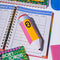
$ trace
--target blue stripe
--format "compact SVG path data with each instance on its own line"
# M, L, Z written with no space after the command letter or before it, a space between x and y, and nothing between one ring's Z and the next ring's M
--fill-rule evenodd
M40 12L34 12L25 10L19 9L21 10L17 9L20 11L21 11L34 14L45 15L53 16L51 15L53 14L49 14Z
M11 5L6 5L0 4L0 9L14 9L15 6Z
M2 60L2 56L0 54L0 60Z
M26 8L19 6L17 7L19 11L28 12L29 13L36 14L47 15L52 16L52 12L50 11L37 10L33 9ZM15 6L11 5L6 5L0 4L0 9L14 9Z
M20 6L19 5L17 10L30 13L36 14L47 15L52 16L52 12L50 11L48 11L38 10L26 8Z

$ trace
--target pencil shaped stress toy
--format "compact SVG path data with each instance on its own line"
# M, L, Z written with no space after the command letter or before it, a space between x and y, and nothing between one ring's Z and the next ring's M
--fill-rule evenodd
M19 16L18 21L26 37L30 45L32 45L33 48L36 48L40 50L41 48L42 50L42 43L43 41L41 37L39 39L38 33L37 35L37 31L34 26L30 19L30 17L26 14L22 14L24 15Z

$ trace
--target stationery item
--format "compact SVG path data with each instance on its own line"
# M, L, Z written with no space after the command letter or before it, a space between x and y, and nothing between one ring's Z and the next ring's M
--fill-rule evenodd
M52 58L54 60L60 60L60 45L53 45L51 46Z
M8 37L7 36L7 35L9 31L10 26L13 18L12 18L14 11L15 7L10 5L8 6L9 5L4 5L0 4L0 49L3 49L3 44L5 47L5 43L4 43Z
M27 54L30 56L41 57L46 57L47 55L47 50L48 52L47 48L48 50L48 45L50 37L51 31L50 33L52 25L52 20L53 22L52 17L53 13L51 11L47 11L39 10L31 9L19 6L17 6L15 7L16 6L6 5L0 4L0 11L5 10L0 14L0 17L6 16L6 14L2 15L1 15L3 12L7 13L5 11L9 12L8 11L10 12L7 16L6 19L6 21L8 17L8 20L11 20L8 22L11 22L6 25L9 26L5 28L7 29L8 28L7 32L3 31L4 32L7 34L2 34L6 37L2 37L2 38L0 41L1 41L0 44L0 49L8 50L12 48L14 48L18 46L24 46ZM43 50L42 51L35 48L35 46L33 47L29 44L27 39L20 25L19 24L18 20L19 16L24 15L22 14L26 14L31 18L29 19L34 20L34 24L35 23L37 28L39 32L39 34L40 32L43 39L44 39L44 44L43 42L44 46L43 44ZM11 16L11 18L9 19L8 15L9 16ZM13 9L9 9L11 8L14 7L14 10ZM9 11L13 10L12 11L12 12ZM1 26L3 26L2 24ZM10 14L11 12L11 15ZM2 20L3 22L3 19ZM4 41L3 39L4 38Z
M51 5L54 10L60 10L60 0L51 0Z
M49 4L49 0L0 0L0 2L11 4L20 5L18 6L22 6L26 7L25 6L29 7L33 7L37 8L35 7L40 8L47 8Z
M19 46L21 47L14 48L6 51L1 52L0 54L2 54L2 59L5 60L28 60L28 59L23 46Z
M27 39L29 43L30 45L31 43L31 45L34 49L34 45L36 49L38 49L42 50L43 46L42 48L43 43L42 42L43 40L40 34L40 36L37 34L40 32L38 32L36 27L35 27L33 23L30 19L30 17L26 14L22 14L24 15L19 16L18 21L19 19L19 23L23 31L24 32ZM36 46L36 44L37 44L37 45Z

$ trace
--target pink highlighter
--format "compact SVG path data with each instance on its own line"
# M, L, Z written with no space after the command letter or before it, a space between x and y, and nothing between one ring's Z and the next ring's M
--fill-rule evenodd
M36 31L37 31L30 19L30 17L26 14L22 14L24 15L19 16L18 20L21 27L29 43L33 48L37 49L42 50L43 46L42 48L43 42L43 41L42 37L38 35Z

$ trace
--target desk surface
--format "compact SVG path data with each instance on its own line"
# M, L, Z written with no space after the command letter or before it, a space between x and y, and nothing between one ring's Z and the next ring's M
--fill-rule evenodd
M48 55L48 59L38 58L29 56L29 60L52 60L51 50L50 46L53 45L59 45L60 43L60 34L59 36L60 32L60 27L59 29L60 21L60 11L56 11L51 8L51 5L48 5L50 6L46 9L40 9L39 7L39 10L43 10L52 11L54 14L53 25L52 30L50 43ZM37 9L36 7L35 9Z
M52 60L51 48L50 47L52 45L59 45L60 43L60 34L59 36L60 32L60 27L59 29L60 23L60 11L56 11L51 8L51 5L48 5L50 6L46 9L41 9L44 10L53 11L54 13L53 25L52 30L50 43L49 50L48 55L48 59L45 59L33 57L30 56L30 58L29 56L30 60Z

